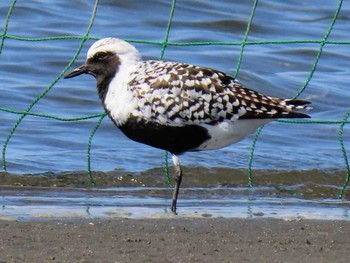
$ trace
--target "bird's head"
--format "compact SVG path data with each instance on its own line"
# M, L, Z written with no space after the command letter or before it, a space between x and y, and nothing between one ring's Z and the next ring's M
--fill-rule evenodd
M141 59L140 53L138 51L135 47L123 40L115 38L104 38L94 43L90 48L87 53L87 58L86 63L75 69L64 76L65 79L74 77L83 74L89 74L93 76L98 80L113 77L117 73L121 66L126 66L134 64Z

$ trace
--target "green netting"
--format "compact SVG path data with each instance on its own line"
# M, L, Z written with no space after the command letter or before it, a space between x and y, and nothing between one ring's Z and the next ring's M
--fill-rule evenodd
M97 119L97 123L91 132L87 144L87 167L91 184L95 184L91 172L91 145L94 136L106 114L105 113L75 118L69 118L41 113L36 113L31 111L34 106L54 87L58 80L62 78L66 72L76 60L86 40L91 39L97 40L98 38L90 35L90 31L93 26L99 4L99 0L96 0L92 10L89 24L84 34L76 36L64 36L31 38L18 36L7 34L7 30L11 19L12 10L16 7L16 0L14 0L9 7L5 21L4 29L1 35L0 50L0 56L7 39L19 41L52 41L66 39L77 39L81 40L80 44L75 54L69 63L47 88L32 101L24 111L18 111L8 108L4 108L0 107L0 111L6 112L19 115L19 118L10 131L2 149L2 166L6 172L6 151L11 139L17 128L26 116L34 116L40 118L48 118L60 121L79 121L89 119ZM245 33L241 41L223 42L218 41L208 42L172 42L168 41L173 19L176 9L176 0L172 0L170 8L168 23L166 27L163 41L149 41L137 39L124 39L134 43L155 44L161 47L159 59L162 59L165 51L168 46L191 46L214 45L227 45L240 46L240 51L234 77L238 75L241 64L244 58L244 50L246 45L282 45L305 44L319 44L319 48L307 78L305 82L296 93L294 98L298 97L304 92L312 78L317 68L318 63L322 55L324 45L350 45L350 41L332 41L328 39L337 20L343 1L339 0L332 19L322 39L316 40L278 40L256 41L247 41L251 25L254 21L254 17L258 7L258 0L254 1L250 15L247 22ZM350 109L344 115L343 119L337 120L318 120L314 119L292 120L276 120L290 125L299 124L308 124L315 125L319 124L334 125L338 125L339 128L338 137L340 148L344 161L344 166L346 170L345 182L340 193L341 198L350 180L350 170L346 151L343 140L343 129L345 125L350 123L348 119L350 115ZM264 131L262 126L256 133L252 144L248 162L248 185L252 186L253 182L252 177L254 154L260 134ZM171 186L168 169L168 154L165 152L165 173L167 182Z

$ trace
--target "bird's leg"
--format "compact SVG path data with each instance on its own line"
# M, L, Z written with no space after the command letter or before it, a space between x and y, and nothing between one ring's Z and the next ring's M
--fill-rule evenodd
M172 201L172 205L171 209L174 214L176 214L176 210L177 200L182 179L182 172L179 161L178 157L175 155L173 155L172 158L174 164L175 172L175 179L174 177L175 182L173 194Z

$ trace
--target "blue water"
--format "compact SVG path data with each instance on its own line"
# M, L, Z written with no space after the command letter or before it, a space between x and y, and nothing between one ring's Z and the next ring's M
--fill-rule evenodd
M99 118L82 121L67 122L32 116L26 116L18 126L7 146L6 153L7 169L9 173L20 174L87 170L87 141ZM23 41L6 37L0 57L0 108L23 111L58 77L72 59L80 43L81 39L68 39L41 41ZM265 127L257 143L252 169L287 170L319 170L346 169L338 140L339 124L290 124L274 122ZM301 43L297 44L281 44L249 45L245 47L238 78L245 86L272 96L292 98L308 79L319 49L320 43ZM178 0L168 40L178 43L210 41L229 42L239 42L243 39L254 1L240 1ZM247 41L291 40L322 40L338 6L339 0L287 1L260 0L258 4ZM81 36L86 33L95 1L50 1L45 5L40 1L24 1L18 0L11 15L6 34L12 37L40 38L66 36ZM172 1L157 0L153 1L101 1L90 34L93 38L114 37L131 40L164 41ZM349 109L350 57L350 45L326 44L312 79L299 98L311 100L313 109L310 114L314 120L341 120ZM164 152L129 140L117 130L109 119L105 118L93 139L91 150L91 163L93 171L110 171L116 169L137 172L163 165ZM78 78L66 80L60 79L45 96L36 103L31 112L53 115L66 118L87 116L103 112L95 87L95 80L90 76L82 76ZM216 45L180 46L168 45L162 59L180 61L214 68L233 75L236 69L241 46L237 45ZM184 165L193 166L247 168L253 135L244 141L217 151L185 154L181 159ZM328 40L350 42L350 1L344 1L338 18ZM0 110L0 146L4 144L20 115ZM137 48L142 52L144 59L159 59L162 46L155 44L137 44ZM13 1L0 1L0 33L5 30L6 16ZM84 63L86 51L95 40L87 40L73 67ZM348 124L344 126L344 146L349 149L350 129Z

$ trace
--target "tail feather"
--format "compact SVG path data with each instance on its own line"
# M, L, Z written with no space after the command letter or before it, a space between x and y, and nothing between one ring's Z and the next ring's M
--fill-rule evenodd
M256 109L254 110L251 109L245 112L244 115L240 116L239 119L267 119L290 118L311 118L310 116L304 113L298 111L306 111L312 109L312 108L304 105L309 104L312 102L305 100L284 99L272 98L268 99L262 100L258 103L253 103Z
M284 102L285 100L286 104L291 104L296 106L299 105L311 104L311 102L306 100L290 99L285 99Z
M313 108L304 105L309 104L312 102L305 100L290 99L286 99L282 101L286 104L284 105L291 111L290 113L289 111L288 118L311 118L310 116L304 113L297 112L295 111L304 110L310 110Z

